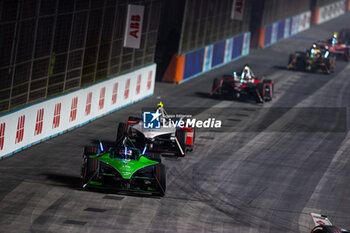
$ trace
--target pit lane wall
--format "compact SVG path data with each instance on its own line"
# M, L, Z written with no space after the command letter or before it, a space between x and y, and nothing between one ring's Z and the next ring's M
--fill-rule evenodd
M264 48L275 43L280 40L287 38L307 29L310 28L311 18L311 11L307 11L292 17L272 23L273 24L266 25L260 28L259 35L258 47Z
M65 95L50 99L44 101L24 108L0 117L0 159L1 159L32 145L43 141L85 124L97 118L147 97L153 94L154 89L156 65L154 64L126 74L98 83Z
M235 60L241 57L249 54L250 40L250 32L246 32L224 40L208 45L204 47L184 54L178 55L174 55L164 75L163 80L168 82L181 83L186 81L211 70L219 67L225 64Z
M345 13L346 9L350 10L349 9L349 3L350 1L347 2L347 6L346 8L345 0L341 0L321 7L315 8L313 12L313 22L316 24L320 24L337 17Z

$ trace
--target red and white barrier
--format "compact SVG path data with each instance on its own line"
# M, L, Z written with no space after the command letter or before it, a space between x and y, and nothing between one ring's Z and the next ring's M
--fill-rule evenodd
M342 0L335 2L315 9L314 17L314 23L316 24L320 24L337 17L345 13L346 8L345 5L345 0Z
M24 108L0 117L0 159L32 145L84 124L88 122L120 108L147 97L153 94L154 88L156 65L154 64L144 68L98 83L71 93L47 100Z

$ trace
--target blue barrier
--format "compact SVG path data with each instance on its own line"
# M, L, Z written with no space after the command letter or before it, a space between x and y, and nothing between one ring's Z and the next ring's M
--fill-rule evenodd
M283 20L279 22L278 21L277 32L277 41L283 39L284 37L284 33L285 21Z
M290 18L285 19L265 26L264 44L263 47L269 46L269 45L273 44L278 41L296 34L310 27L310 19L311 13L312 12L308 11L292 17ZM305 19L303 20L300 19Z
M239 35L241 36L238 36L233 39L233 43L231 59L234 59L240 56L241 56L242 52L243 44L243 39L244 35Z
M200 49L186 54L185 61L185 66L184 75L183 79L186 79L198 73L203 71L203 66L204 52L204 48L202 48Z
M270 44L271 43L272 29L273 25L272 24L265 27L265 35L264 44L265 46Z
M216 65L222 64L224 60L225 48L225 40L223 41L221 41L214 44L213 49L212 66L213 67L218 66Z
M250 39L250 32L248 32L214 43L216 44L211 44L204 47L187 53L179 56L183 56L185 61L182 66L179 65L176 70L178 69L183 71L182 80L176 82L180 83L188 80L212 69L223 65L249 53Z

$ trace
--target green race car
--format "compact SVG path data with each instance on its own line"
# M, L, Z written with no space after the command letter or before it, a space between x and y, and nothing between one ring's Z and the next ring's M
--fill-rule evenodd
M166 188L166 180L165 167L161 162L160 155L154 154L146 153L146 147L141 151L140 149L133 147L133 144L130 139L126 137L122 144L111 148L107 151L104 151L102 143L100 143L100 148L96 147L85 147L84 152L81 173L83 188L109 189L124 192L136 192L161 196L164 196Z

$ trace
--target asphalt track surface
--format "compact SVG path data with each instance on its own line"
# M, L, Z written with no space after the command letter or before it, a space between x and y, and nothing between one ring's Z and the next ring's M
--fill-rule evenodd
M154 96L120 110L72 131L32 147L0 161L0 232L104 232L248 232L252 233L279 232L309 232L313 226L310 211L328 215L333 223L344 228L350 228L350 136L347 131L349 119L347 109L350 105L350 63L339 61L336 66L336 72L330 75L288 71L284 69L290 53L310 46L313 40L327 38L335 31L350 25L350 13L323 24L266 48L252 51L249 56L177 86L169 83L157 83ZM195 151L182 158L170 156L163 157L167 172L167 195L162 198L85 191L80 188L80 169L83 146L96 144L98 138L110 144L115 139L117 122L125 121L129 115L141 114L141 108L155 106L161 99L166 107L201 108L198 117L204 117L214 114L215 118L224 120L225 132L203 131L197 133ZM261 105L251 102L241 102L207 97L214 77L240 69L246 63L250 64L256 74L275 80L275 100ZM307 112L309 108L320 109L320 114ZM326 107L332 107L333 115L323 111ZM308 127L316 123L316 127Z

